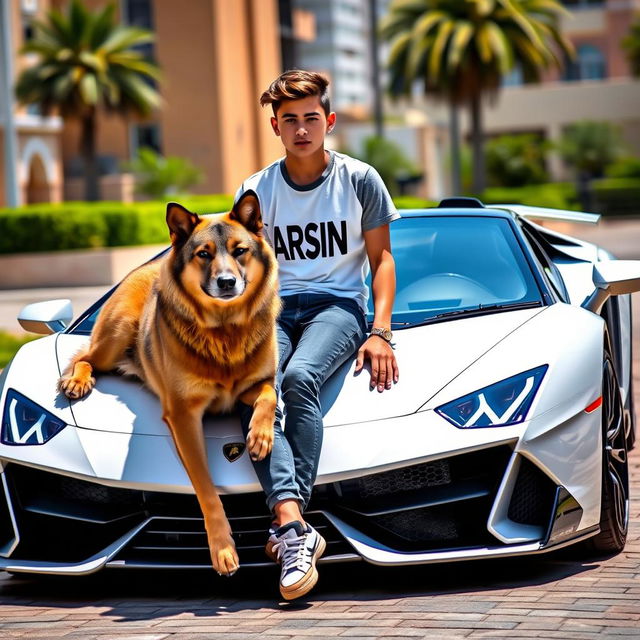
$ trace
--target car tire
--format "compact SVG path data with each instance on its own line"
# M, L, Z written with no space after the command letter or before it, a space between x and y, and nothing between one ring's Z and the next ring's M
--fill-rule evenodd
M612 358L609 349L605 347L603 365L602 396L603 400L601 409L602 421L602 452L603 456L602 475L600 532L588 541L588 547L593 553L600 554L619 553L624 548L627 536L629 519L629 481L627 444L624 421L624 410L617 378Z

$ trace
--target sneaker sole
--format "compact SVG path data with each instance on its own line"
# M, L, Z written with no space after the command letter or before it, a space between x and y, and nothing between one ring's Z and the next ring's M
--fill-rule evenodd
M312 570L307 577L289 587L280 587L281 596L286 600L293 600L304 596L315 586L318 580L318 573L316 567L316 562L324 553L326 549L326 542L323 537L319 535L319 543L311 559Z

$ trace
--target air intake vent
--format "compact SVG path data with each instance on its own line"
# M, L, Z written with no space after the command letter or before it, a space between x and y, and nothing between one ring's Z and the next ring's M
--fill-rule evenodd
M546 527L550 521L556 493L556 484L534 464L525 458L521 458L519 472L509 506L508 517L514 522L521 524Z

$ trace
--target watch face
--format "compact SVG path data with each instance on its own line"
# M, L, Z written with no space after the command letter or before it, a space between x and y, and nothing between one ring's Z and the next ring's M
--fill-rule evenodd
M371 332L373 336L374 335L377 335L381 337L387 341L391 341L393 333L389 329L383 328L373 328Z

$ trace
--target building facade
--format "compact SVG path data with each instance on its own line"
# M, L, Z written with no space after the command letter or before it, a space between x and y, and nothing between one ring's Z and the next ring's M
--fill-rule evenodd
M281 70L278 0L196 0L180 3L173 0L120 0L116 7L123 22L150 29L156 34L154 42L148 52L161 68L163 79L159 86L163 107L147 121L137 123L101 112L98 124L97 145L102 176L102 198L118 198L129 195L131 184L122 175L122 164L133 158L139 146L151 146L164 155L177 155L188 159L204 172L204 181L193 190L199 193L233 193L243 179L281 155L281 145L271 130L268 113L262 111L258 103L259 94ZM14 105L15 123L17 128L20 184L24 202L82 198L82 164L79 152L79 124L71 120L63 121L55 116L46 118ZM14 71L11 86L27 60L18 53L26 38L30 37L29 21L34 17L42 17L51 7L65 9L68 0L1 0L8 3L11 14L11 44ZM101 8L108 3L103 0L84 0L90 8ZM6 202L3 177L0 183L0 206Z
M370 112L372 101L369 0L294 0L295 7L313 14L315 19L315 39L305 42L300 42L297 49L297 62L299 67L327 73L331 81L332 108L339 112L361 118L367 116Z
M483 108L484 130L487 138L505 134L536 133L546 140L557 141L568 126L580 120L607 121L619 127L622 138L630 153L640 156L640 80L632 77L630 68L620 43L628 33L634 17L640 12L640 0L565 0L563 3L572 14L562 20L562 32L573 42L576 52L575 61L566 60L562 69L549 70L540 84L523 84L518 68L507 77L494 103L485 102ZM420 96L401 110L414 122L436 128L442 132L447 129L449 118L448 108L444 105ZM566 180L572 177L568 168L564 166L558 154L551 152L549 156L549 170L553 180ZM470 126L468 109L460 109L462 136L470 137ZM447 193L448 186L443 181L440 192Z
M1 0L0 27L0 68L4 88L0 103L0 150L4 150L8 135L13 137L13 163L15 168L16 182L15 189L18 202L25 204L41 202L59 202L63 196L62 136L63 121L57 116L44 117L31 107L18 107L11 98L11 92L16 76L29 61L18 56L18 52L32 32L31 25L34 19L41 17L50 6L49 0ZM5 206L11 185L6 184L4 167L5 155L0 152L0 206ZM8 56L1 54L8 51Z

